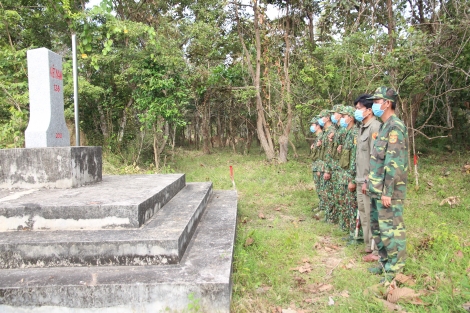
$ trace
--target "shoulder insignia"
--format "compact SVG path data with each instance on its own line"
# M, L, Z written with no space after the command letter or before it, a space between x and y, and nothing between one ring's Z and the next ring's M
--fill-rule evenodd
M392 130L389 135L389 143L394 144L396 143L398 139L398 135L397 131L393 130Z
M377 138L378 134L379 133L375 132L372 134L372 138L375 140Z

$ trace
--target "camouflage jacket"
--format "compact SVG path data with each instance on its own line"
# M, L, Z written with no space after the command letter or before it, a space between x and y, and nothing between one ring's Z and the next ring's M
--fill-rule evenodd
M408 134L406 126L396 115L392 115L380 128L371 153L370 170L368 180L368 187L371 197L379 198L383 195L395 199L406 199L406 189L408 166Z
M322 169L323 169L322 172L329 173L330 173L335 170L336 170L336 166L334 164L335 160L333 160L332 154L332 150L333 142L335 141L330 141L329 138L330 135L335 133L336 132L336 128L333 124L328 127L323 129L323 134L322 145L323 153L322 151L323 157L322 159L324 162Z
M356 171L356 158L357 140L357 136L359 129L355 124L353 127L347 130L342 147L341 160L345 159L349 161L349 165L348 163L346 168L342 166L345 171L345 177L347 180L346 184L350 182L355 183Z
M315 133L315 138L313 143L312 156L312 162L313 160L312 167L312 171L315 172L321 171L321 170L323 166L323 153L322 144L321 146L323 139L323 132L319 132ZM320 146L316 145L320 142Z

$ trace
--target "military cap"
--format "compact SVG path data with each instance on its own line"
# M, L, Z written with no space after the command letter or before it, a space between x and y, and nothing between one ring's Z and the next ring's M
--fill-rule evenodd
M372 97L366 99L374 100L377 99L383 99L388 100L394 102L396 101L397 94L396 91L390 88L384 87L386 86L382 86L377 88Z
M346 114L351 116L354 117L355 112L355 108L354 108L350 106L343 106L342 110L338 113L342 114Z
M329 110L329 113L340 113L341 108L342 110L343 105L341 104L338 104L334 105L332 109Z
M314 117L310 120L310 124L316 124L318 121L319 120L315 117Z
M325 109L321 111L318 116L319 118L328 117L330 116L330 114L328 110Z

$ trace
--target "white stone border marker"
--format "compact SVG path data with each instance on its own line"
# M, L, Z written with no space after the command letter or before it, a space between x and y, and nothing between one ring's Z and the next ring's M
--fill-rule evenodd
M28 76L30 108L30 118L28 126L25 132L25 148L52 147L59 147L70 146L70 136L65 122L64 111L62 62L61 56L45 48L40 48L27 51Z

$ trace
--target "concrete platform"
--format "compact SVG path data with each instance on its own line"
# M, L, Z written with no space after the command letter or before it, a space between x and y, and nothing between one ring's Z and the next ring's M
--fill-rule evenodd
M185 186L185 174L168 174L166 175L135 175L103 176L103 182L74 189L40 189L18 190L0 190L0 231L35 230L85 230L119 228L136 228L141 226L148 220L175 195Z
M189 183L151 218L148 222L139 229L62 231L39 231L35 232L27 231L4 232L0 238L0 268L54 267L75 266L145 265L174 264L180 261L206 207L207 202L212 192L212 182L204 183Z
M66 147L19 148L15 149L0 149L0 188L10 189L15 188L31 189L44 188L71 188L96 183L102 180L102 148L97 146L70 147L68 143Z
M180 264L165 266L123 266L66 268L36 268L0 270L0 312L8 313L33 312L81 312L187 312L191 306L198 306L201 312L230 312L231 288L231 269L236 226L237 204L237 196L235 191L214 191L195 233Z

